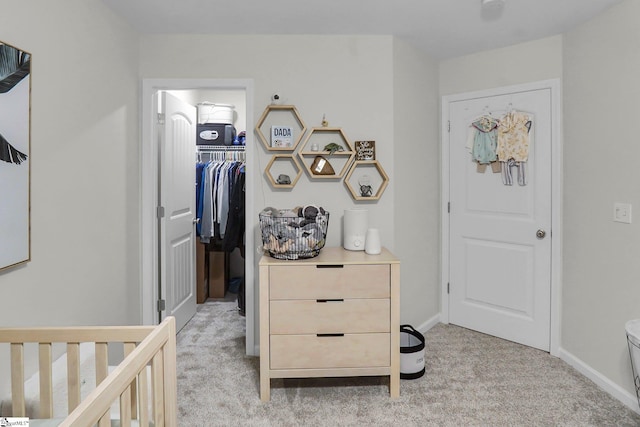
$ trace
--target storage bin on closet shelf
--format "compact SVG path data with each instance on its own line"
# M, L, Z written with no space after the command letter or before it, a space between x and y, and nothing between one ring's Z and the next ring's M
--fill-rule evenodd
M230 104L224 104L208 102L205 101L197 104L198 116L198 124L214 123L223 124L233 124L233 118L235 106Z

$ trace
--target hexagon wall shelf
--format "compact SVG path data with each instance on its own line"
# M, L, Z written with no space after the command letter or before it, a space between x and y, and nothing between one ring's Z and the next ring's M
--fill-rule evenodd
M294 188L302 173L302 169L298 161L294 155L290 154L274 154L265 169L265 173L271 185L275 188L279 188L283 189L288 188ZM290 184L282 184L278 183L272 172L272 168L278 168L277 175L284 173L290 176L291 180ZM291 163L283 168L277 165L280 163L284 163L287 162ZM294 170L295 177L291 178L291 170Z
M378 160L360 160L353 163L345 179L345 183L354 200L361 201L374 201L379 200L387 186L389 181L389 177L384 170ZM373 186L376 190L375 193L370 196L362 196L359 184L357 188L352 185L352 181L360 178L357 176L353 176L357 169L369 171L374 171L378 176Z
M306 126L303 121L295 106L291 105L268 105L259 119L255 127L255 131L259 139L267 150L272 151L295 151L306 130ZM270 142L263 132L263 127L267 127L266 131L267 135L271 136L271 126L291 126L295 133L292 145L287 147L272 147Z
M311 179L333 179L342 178L348 170L355 156L355 154L349 141L342 129L333 127L316 127L311 130L303 143L302 148L298 154ZM314 174L311 168L314 160L317 155L323 156L330 163L337 163L334 167L335 174L331 175L324 175ZM330 143L337 143L344 147L344 151L336 151L332 154L328 151L324 151L324 147ZM311 147L317 144L318 151L311 150Z

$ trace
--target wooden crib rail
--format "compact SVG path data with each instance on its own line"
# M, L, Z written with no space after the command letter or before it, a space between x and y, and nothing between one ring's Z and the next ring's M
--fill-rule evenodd
M153 418L155 426L175 426L177 422L176 404L175 339L175 318L167 317L159 326L30 328L12 328L0 329L0 343L11 343L11 375L13 416L25 416L24 379L24 343L39 343L40 407L40 418L52 417L52 367L51 343L67 343L69 415L60 426L69 426L110 425L109 412L111 405L120 400L121 426L129 425L132 418L139 418L140 425L148 425L149 415L147 411L148 406L146 366L151 363L152 396L154 404ZM96 381L97 387L81 403L80 398L80 368L79 343L95 342ZM107 346L110 342L124 342L125 358L112 373L108 375Z

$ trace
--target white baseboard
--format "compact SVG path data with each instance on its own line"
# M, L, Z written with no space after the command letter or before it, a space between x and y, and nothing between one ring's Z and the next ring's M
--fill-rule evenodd
M416 329L422 333L425 333L439 323L440 323L440 314L437 314L423 323L423 324L419 325Z
M558 353L559 358L574 368L583 375L592 381L602 389L613 397L621 402L635 412L640 414L640 408L638 404L638 400L636 396L628 392L599 372L594 369L578 358L561 347Z

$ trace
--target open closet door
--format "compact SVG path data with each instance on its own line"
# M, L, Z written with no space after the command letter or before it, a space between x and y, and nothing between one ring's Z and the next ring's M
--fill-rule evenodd
M195 250L195 175L194 166L196 134L196 108L165 92L159 92L158 104L159 108L158 130L160 158L159 167L159 214L160 290L159 312L161 320L168 316L174 316L176 320L176 327L178 331L192 318L196 311Z

